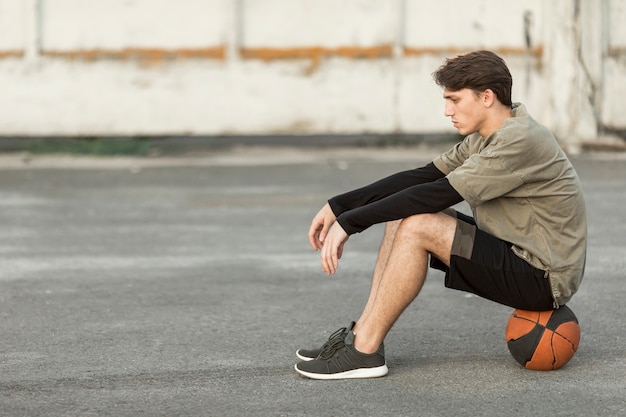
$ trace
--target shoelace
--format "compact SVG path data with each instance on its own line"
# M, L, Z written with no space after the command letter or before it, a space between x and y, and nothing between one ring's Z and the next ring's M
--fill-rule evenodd
M326 343L322 347L318 358L323 359L327 359L333 355L337 349L341 348L344 344L345 336L347 332L347 327L343 327L332 333Z

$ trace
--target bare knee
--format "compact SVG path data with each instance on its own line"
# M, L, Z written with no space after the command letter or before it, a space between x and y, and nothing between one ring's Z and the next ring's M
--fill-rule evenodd
M415 237L429 237L439 229L439 224L438 226L440 215L437 213L433 214L429 213L425 213L408 217L401 220L400 224L396 227L404 232L409 233Z
M396 236L397 240L403 240L406 242L411 242L431 253L435 254L443 260L449 259L449 256L456 229L456 219L446 214L440 213L433 213L431 214L421 214L408 217L402 220L396 232Z

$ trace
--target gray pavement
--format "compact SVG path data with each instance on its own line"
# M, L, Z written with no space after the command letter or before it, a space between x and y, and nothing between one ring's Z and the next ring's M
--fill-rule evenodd
M623 154L585 154L572 159L585 186L589 215L589 252L586 279L570 304L582 326L581 348L569 364L555 372L536 372L522 369L508 353L503 332L511 309L460 292L443 289L441 272L431 272L420 297L406 311L385 341L390 374L382 379L323 382L301 378L293 369L296 348L320 345L332 331L357 317L364 302L382 229L379 225L349 239L338 275L328 279L321 271L317 254L310 249L305 235L311 218L328 197L393 172L427 162L437 152L431 148L418 147L405 149L242 149L173 158L112 159L0 156L0 223L2 227L0 285L0 416L245 416L323 416L356 415L379 416L626 416L626 227L623 212L626 207L626 159Z

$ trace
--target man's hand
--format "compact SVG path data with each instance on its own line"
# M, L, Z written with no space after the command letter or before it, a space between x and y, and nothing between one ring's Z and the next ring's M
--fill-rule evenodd
M321 250L321 258L322 268L326 274L331 275L335 273L338 267L338 261L341 257L343 252L343 247L349 236L344 230L338 222L335 222L328 232Z
M324 244L324 242L330 228L336 220L336 218L328 202L317 214L313 219L308 233L309 241L314 250L321 250Z

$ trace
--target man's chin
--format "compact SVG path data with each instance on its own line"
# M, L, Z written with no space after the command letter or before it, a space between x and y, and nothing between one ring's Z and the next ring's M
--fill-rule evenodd
M463 136L467 136L471 134L477 132L475 131L470 131L469 129L457 128L457 131L459 135Z

